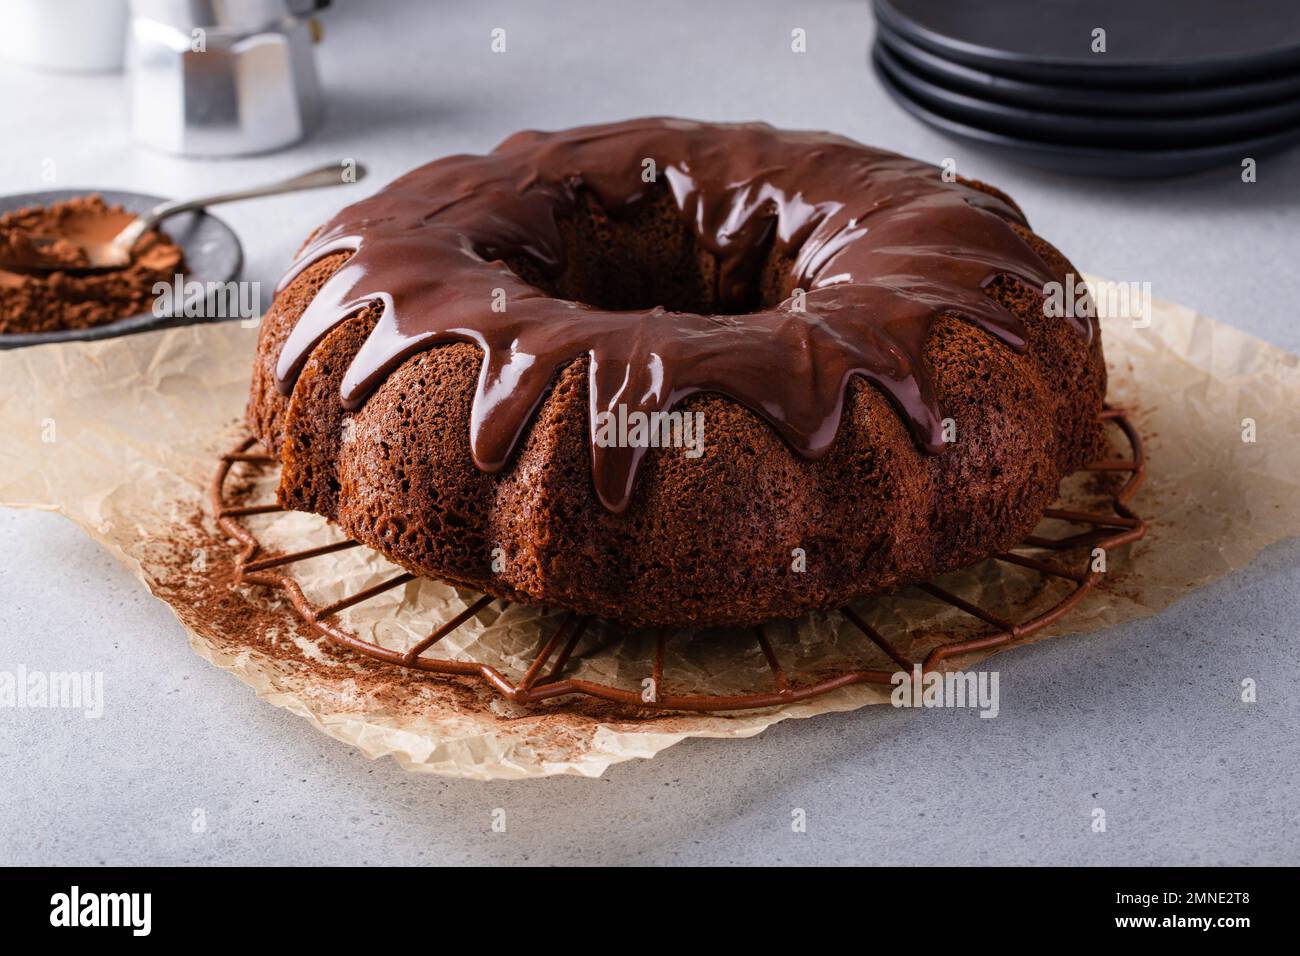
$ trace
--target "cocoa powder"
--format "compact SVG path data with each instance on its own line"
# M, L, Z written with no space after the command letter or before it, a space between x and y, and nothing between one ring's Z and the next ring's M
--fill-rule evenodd
M172 606L180 620L218 655L232 658L246 656L271 673L280 690L289 690L323 713L350 714L408 726L437 725L455 716L514 728L526 734L530 746L552 761L570 760L587 751L601 727L627 731L652 725L663 732L672 732L680 717L573 695L529 707L505 704L496 692L479 681L467 678L433 676L377 661L331 644L298 617L289 601L276 589L238 583L232 573L239 544L223 535L205 506L182 512L164 537L156 542L147 563L152 593ZM229 502L244 504L254 484L234 474L227 485Z
M0 334L88 328L149 311L154 300L153 285L160 281L171 282L175 274L183 270L183 250L157 229L145 233L134 247L130 264L120 269L85 273L73 271L89 264L81 243L109 241L135 217L120 206L108 206L100 196L91 194L43 206L28 207L0 216ZM53 237L49 244L35 242L36 237Z

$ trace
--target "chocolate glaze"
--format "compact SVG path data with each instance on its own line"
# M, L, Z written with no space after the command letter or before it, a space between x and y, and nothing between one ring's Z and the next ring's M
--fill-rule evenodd
M717 392L735 399L766 419L801 456L823 456L834 442L849 381L856 374L889 396L922 449L943 451L941 413L923 360L924 344L933 321L944 313L959 315L1017 351L1025 349L1023 324L982 291L1003 273L1039 289L1054 278L1040 258L1009 226L1025 222L1017 209L996 196L943 180L937 168L826 133L777 131L765 124L717 125L658 118L559 131L517 133L486 156L451 156L412 171L373 196L343 210L314 236L281 282L280 288L322 257L346 249L354 254L322 287L292 331L278 359L277 382L285 393L325 333L375 300L383 314L343 377L342 402L355 410L388 373L416 351L452 341L473 342L485 352L471 414L470 448L478 468L503 469L559 369L585 353L590 356L590 411L665 411L693 392ZM560 220L577 209L579 193L588 189L615 218L666 183L699 243L718 258L718 298L725 308L747 301L767 257L773 250L794 256L781 303L743 314L704 315L656 309L610 312L584 303L553 298L521 279L502 260L526 257L551 274L563 269ZM591 446L594 487L605 506L621 512L629 502L643 449ZM642 181L643 159L655 160L660 186ZM506 311L493 311L494 290L504 290ZM806 292L804 311L796 311L795 289ZM1081 334L1091 335L1091 323L1075 322Z

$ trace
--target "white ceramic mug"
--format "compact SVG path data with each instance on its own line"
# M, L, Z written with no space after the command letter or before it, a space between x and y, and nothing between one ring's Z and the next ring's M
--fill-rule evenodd
M7 0L0 7L0 57L37 67L60 71L89 72L122 70L127 26L127 0Z

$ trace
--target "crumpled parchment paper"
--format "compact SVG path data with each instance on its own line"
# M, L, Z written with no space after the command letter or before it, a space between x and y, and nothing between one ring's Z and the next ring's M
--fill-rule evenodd
M262 696L373 757L390 754L408 769L477 779L522 778L564 773L598 776L612 763L652 755L690 736L753 736L775 722L888 701L889 688L859 685L786 707L729 714L661 714L571 697L530 708L514 706L477 681L426 677L337 650L301 623L279 591L233 584L228 570L235 550L212 519L206 499L219 454L237 443L257 330L226 322L93 342L44 346L0 353L0 505L58 510L128 565L152 592L171 605L199 655L235 674ZM1104 323L1103 338L1112 373L1110 401L1130 408L1147 444L1148 479L1132 505L1151 523L1147 538L1111 557L1105 583L1055 626L1033 638L1083 633L1156 613L1184 594L1244 565L1269 544L1300 532L1300 358L1180 306L1156 301L1149 328L1120 319ZM761 651L748 633L673 634L664 676L674 691L755 690L770 678ZM417 579L347 613L344 622L358 635L398 649L410 646L473 599L443 584ZM517 678L555 627L557 615L492 604L438 647L440 655L487 661ZM892 670L884 655L834 613L768 629L773 648L792 677L822 674L847 663ZM872 624L916 657L938 642L978 631L978 622L907 591L862 609ZM570 665L580 677L635 688L648 672L655 637L597 624L582 638ZM393 575L395 567L366 549L356 548L296 565L295 573L307 594L324 603ZM1061 594L1031 571L989 562L945 579L945 586L966 596L1011 606L1054 602ZM247 519L266 549L288 551L339 539L339 533L315 516L291 514ZM271 478L240 465L232 476L232 487L250 503L271 500ZM899 629L923 621L925 636L910 641ZM973 668L981 655L969 655L959 665Z

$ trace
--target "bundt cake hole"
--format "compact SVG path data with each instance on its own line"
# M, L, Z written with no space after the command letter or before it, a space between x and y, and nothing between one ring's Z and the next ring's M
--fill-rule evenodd
M550 297L578 302L605 311L648 311L659 307L667 311L711 315L746 314L772 307L789 296L787 277L793 258L791 249L777 254L773 246L774 220L755 220L739 275L730 275L728 295L719 290L718 258L698 242L692 224L677 206L669 190L662 185L653 190L630 211L613 217L589 191L579 191L575 208L560 215L558 222L562 242L561 269L554 273L523 251L478 250L486 258L500 258L516 275Z

